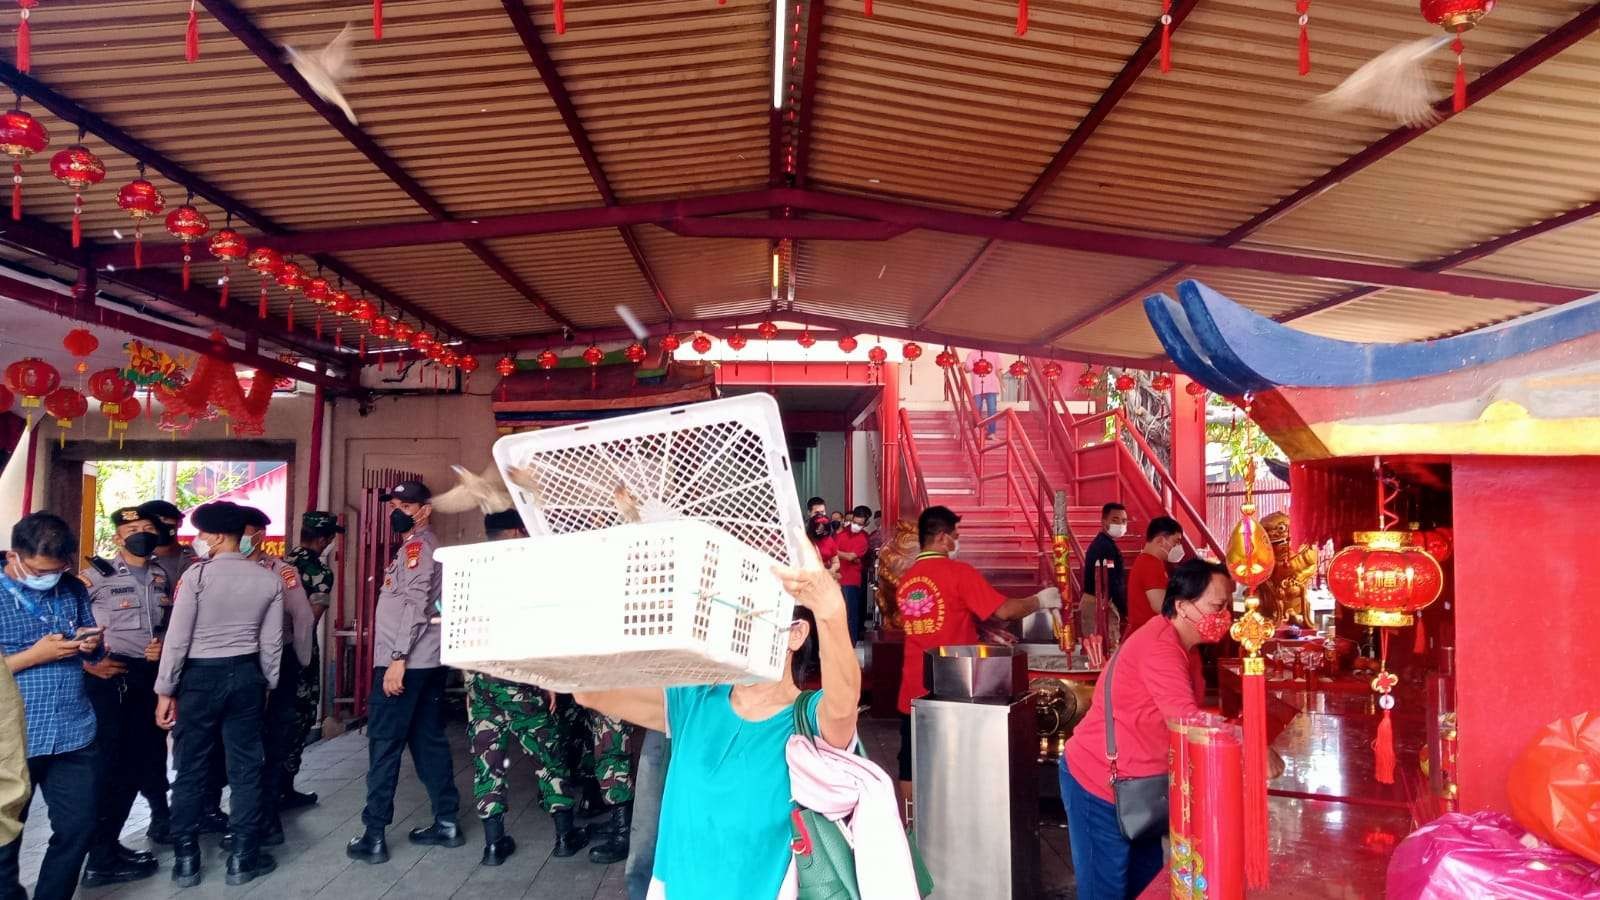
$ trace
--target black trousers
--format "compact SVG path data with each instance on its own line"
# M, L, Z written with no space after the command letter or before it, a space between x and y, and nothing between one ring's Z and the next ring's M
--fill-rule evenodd
M175 837L195 837L209 779L211 754L219 741L225 750L227 778L231 787L230 828L247 843L258 838L262 827L261 782L263 763L262 726L267 686L255 653L228 658L187 660L180 677L177 695L177 722L174 728L174 757L177 776L173 785L172 824Z
M101 789L97 831L90 857L95 861L114 849L137 794L143 793L151 802L153 820L167 817L166 733L153 720L156 703L154 686L158 665L140 658L114 656L128 671L109 680L85 673L85 688L97 719L97 744L101 751Z
M33 893L34 900L70 900L77 888L81 869L95 835L97 823L96 811L100 771L96 746L92 745L70 752L29 758L28 766L34 789L43 792L52 832ZM19 887L19 852L23 841L20 836L11 843L0 847L0 896L25 898ZM24 803L21 817L26 820L29 804Z
M382 690L384 668L375 668L368 706L369 769L367 776L367 801L361 818L368 831L381 831L392 823L394 799L403 749L410 748L415 769L429 796L435 819L454 822L459 809L459 793L453 781L453 765L444 723L443 690L447 670L442 667L406 670L400 697L388 697Z
M263 738L265 763L261 787L265 822L275 821L281 791L287 778L285 762L295 745L299 729L298 692L302 668L292 647L287 642L283 648L278 684L268 693L265 713Z

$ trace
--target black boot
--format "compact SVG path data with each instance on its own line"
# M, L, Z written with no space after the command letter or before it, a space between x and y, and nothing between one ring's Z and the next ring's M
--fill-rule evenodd
M175 837L175 855L172 873L172 880L181 887L195 887L201 882L201 852L196 836L190 835Z
M318 801L318 795L314 792L305 793L299 792L290 787L282 793L278 806L279 811L287 811L315 805Z
M198 833L204 834L208 833L225 834L229 828L228 816L217 807L213 807L202 812L198 822Z
M127 863L139 865L145 865L157 862L154 854L146 851L137 851L123 845L119 842L113 845L112 852L117 860Z
M613 806L609 821L603 826L604 836L602 840L589 850L590 861L597 864L612 864L626 859L629 854L631 821L631 802Z
M505 833L502 814L496 814L482 820L485 844L481 865L489 866L499 866L511 855L515 852L516 846L513 838Z
M254 836L246 838L242 833L235 835L234 848L227 861L225 881L229 885L242 885L276 870L276 859L270 854L260 850L260 846Z
M362 836L352 839L347 845L347 857L373 865L387 863L390 857L384 832L369 829Z
M425 828L412 829L408 834L409 839L413 844L451 847L464 846L465 840L457 823L452 821L436 820L433 824Z
M158 820L152 819L147 829L146 837L150 843L168 845L173 844L173 838L170 827L170 820Z
M556 838L553 855L559 858L571 857L588 844L589 838L587 830L574 824L574 814L572 809L562 809L552 812L556 834Z
M275 819L266 824L261 838L258 846L279 846L285 843L285 837L281 823ZM222 851L231 853L235 850L236 832L230 831L222 837L219 847Z
M159 865L150 853L137 853L119 845L114 845L91 853L85 867L80 884L88 888L135 881L150 877L158 871Z

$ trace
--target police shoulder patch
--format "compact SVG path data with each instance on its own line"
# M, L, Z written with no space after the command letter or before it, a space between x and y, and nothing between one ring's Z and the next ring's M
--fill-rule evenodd
M86 587L93 588L94 584L91 577L87 571L80 571L76 574L78 578Z
M415 568L419 565L421 554L423 549L421 541L411 541L404 548L407 569Z
M286 565L278 566L278 573L286 588L292 589L299 586L299 582L296 571L292 566Z

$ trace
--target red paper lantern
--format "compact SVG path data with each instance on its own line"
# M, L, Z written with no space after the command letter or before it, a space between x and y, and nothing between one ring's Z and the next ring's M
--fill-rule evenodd
M1117 376L1114 382L1115 389L1120 392L1126 392L1134 389L1137 383L1135 378L1131 374L1124 373Z
M100 341L90 332L82 328L77 328L69 331L65 336L62 343L64 348L73 356L77 358L74 368L75 372L81 377L88 371L87 357L98 349Z
M122 376L121 371L115 368L106 368L97 371L89 377L88 384L91 395L101 403L101 412L109 417L115 415L121 404L134 396L137 385Z
M712 339L708 335L702 334L697 334L693 339L691 343L692 348L697 354L704 355L710 351L713 345Z
M397 325L394 320L385 316L379 316L374 318L371 324L370 329L373 336L382 339L386 339L392 336Z
M167 231L181 241L183 246L182 288L187 291L190 284L191 244L206 235L210 231L209 219L187 200L185 203L168 213L165 222Z
M856 338L852 336L845 336L838 339L837 345L840 350L845 353L853 353L857 348L859 344Z
M52 175L59 181L74 191L72 230L72 247L77 248L81 243L82 190L104 181L106 171L103 161L86 147L81 144L74 144L56 153L50 163Z
M757 333L764 339L769 341L775 338L779 332L778 326L773 322L768 320L760 322L757 328Z
M803 349L809 349L817 343L816 338L812 335L807 326L796 339L797 344Z
M917 342L908 342L903 344L901 349L903 358L907 361L915 361L923 355L923 349Z
M1092 368L1086 367L1084 371L1080 374L1077 381L1080 388L1087 390L1091 390L1096 387L1099 381L1099 376L1094 372Z
M347 291L341 289L332 291L326 304L332 313L341 317L350 317L355 309L356 301Z
M1063 366L1052 360L1045 363L1041 370L1044 378L1048 381L1055 382L1063 373Z
M553 350L547 348L540 353L537 358L537 364L543 369L547 371L559 366L560 358Z
M139 177L123 186L119 191L117 197L117 206L128 213L134 221L135 242L134 247L135 268L142 268L142 227L145 220L161 214L165 207L165 201L156 186L144 178L145 167L142 162L138 164Z
M434 343L431 337L427 332L421 331L417 331L411 337L408 343L413 349L421 351L427 351L430 346Z
M21 405L25 408L40 407L42 399L60 386L60 376L55 367L39 358L30 357L10 364L5 371L5 385L22 398Z
M476 371L479 367L479 362L476 356L469 354L460 356L458 362L458 366L463 373L469 375Z
M1198 382L1194 381L1190 381L1185 386L1185 391L1188 395L1197 397L1206 392L1205 387Z
M936 365L943 369L951 369L960 363L957 354L951 349L947 347L934 356Z
M208 249L213 256L221 262L223 269L219 306L226 307L228 303L231 280L231 264L246 258L249 251L247 242L243 235L227 225L213 234L209 242Z
M100 410L106 417L108 421L108 437L113 433L117 434L119 450L122 446L123 439L130 423L137 418L143 407L137 398L130 398L113 409L103 405Z
M1327 575L1328 588L1338 602L1354 610L1356 623L1364 626L1401 627L1412 624L1412 614L1428 606L1438 598L1443 588L1443 571L1437 560L1424 549L1413 542L1411 534L1391 531L1356 532L1356 543L1341 550L1330 563Z
M1429 531L1421 532L1420 537L1423 548L1441 564L1449 559L1453 551L1453 530L1449 528L1438 528Z
M972 372L976 375L980 377L988 376L994 372L994 366L992 362L986 358L981 357L973 362L972 368Z
M643 361L647 354L646 348L640 343L636 341L629 344L624 351L624 356L629 362L637 364Z
M885 363L887 359L887 352L881 345L876 345L868 351L868 359L871 364L876 365L881 365Z
M259 246L251 250L246 260L246 266L261 276L261 287L258 308L258 318L264 319L267 314L269 284L284 261L273 248Z
M307 277L303 268L292 260L284 259L275 270L274 274L276 282L279 286L292 293L301 291L307 285Z
M500 357L496 365L496 371L503 377L508 377L516 371L516 361L509 355Z
M332 296L332 289L327 279L319 275L308 279L303 284L302 290L306 299L319 306L326 305Z
M676 334L668 333L661 338L660 343L662 350L670 354L675 352L681 347L681 340Z
M1011 363L1008 369L1009 374L1015 378L1024 378L1028 375L1029 368L1026 362L1019 358Z
M736 329L726 338L726 342L729 348L734 351L740 351L747 345L748 340L745 334Z
M1481 19L1493 9L1495 0L1421 0L1420 9L1422 16L1429 22L1456 36L1450 46L1457 59L1453 96L1453 111L1459 113L1466 108L1466 78L1463 58L1464 46L1460 35L1474 28Z
M64 429L71 427L73 420L80 418L87 413L87 401L83 394L71 387L62 387L53 391L44 398L44 406L46 413L55 418L57 426Z
M19 109L12 109L0 116L0 151L12 158L13 184L11 200L11 216L14 221L20 221L22 214L22 161L45 148L49 140L47 131L34 117Z
M413 327L402 321L398 321L395 325L392 331L392 336L395 341L403 345L409 345L411 338L415 335L416 331Z
M1158 373L1151 379L1150 386L1155 392L1165 392L1171 388L1173 382L1171 377L1164 373Z
M603 351L595 345L591 344L582 352L582 358L589 366L594 367L599 366L603 360L605 355Z

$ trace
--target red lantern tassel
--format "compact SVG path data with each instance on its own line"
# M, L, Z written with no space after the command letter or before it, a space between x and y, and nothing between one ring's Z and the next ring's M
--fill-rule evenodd
M1395 752L1390 708L1384 708L1373 745L1376 781L1382 784L1394 784ZM1382 629L1380 640L1380 678L1386 673L1387 654L1389 639L1389 629ZM1384 697L1391 696L1386 693L1380 693L1380 706Z
M314 332L316 339L321 340L323 335L323 323L321 314L319 313L315 319Z
M224 274L221 281L221 286L219 304L220 308L227 308L229 299L229 292L231 280L230 274L226 263L224 266Z
M264 319L267 317L268 309L268 285L267 281L264 277L261 284L261 289L258 304L258 319Z
M366 362L367 354L366 339L365 334L360 334L358 341L358 349L359 359L363 364Z
M1419 659L1427 653L1427 639L1421 612L1415 614L1415 627L1413 653Z
M1028 0L1019 0L1017 13L1016 28L1016 35L1021 36L1026 35L1028 27L1028 19L1029 15Z
M1455 76L1453 99L1453 112L1459 113L1465 110L1467 103L1467 88L1466 77L1462 55L1464 51L1463 43L1458 35L1450 45L1457 58L1457 66Z
M295 309L293 297L291 295L286 315L286 330L293 331L295 327Z
M37 0L19 0L19 23L17 33L16 65L20 72L26 74L31 71L31 30L29 21L31 8L36 5Z
M195 0L191 0L185 35L185 61L192 63L199 59L199 35L198 18L196 9Z
M22 214L22 166L20 160L13 160L13 185L11 199L11 216L13 221L20 221Z
M1268 779L1265 692L1265 659L1257 657L1243 659L1244 803L1244 831L1246 879L1251 888L1265 887L1268 880L1268 836L1267 785Z
M136 270L142 269L142 225L136 220L135 229L134 258Z
M554 0L554 25L556 33L560 35L564 34L566 30L565 13L565 5L564 0Z
M1297 10L1299 14L1299 74L1303 76L1309 74L1311 69L1310 62L1310 49L1308 27L1309 22L1308 11L1310 0L1297 0Z
M76 249L80 247L81 243L81 222L82 202L81 193L75 193L71 233L72 237L72 247Z
M334 338L336 347L342 347L342 325L335 327L335 338Z
M1170 0L1163 0L1161 21L1162 29L1160 43L1160 71L1165 74L1171 70L1171 42L1170 35L1171 31Z
M864 14L870 18L873 14L873 0L864 0Z
M382 19L383 11L382 0L374 0L373 5L373 37L375 41L382 39L383 29L383 23Z
M191 255L188 251L188 246L186 242L181 273L181 282L182 290L188 291L191 283Z

